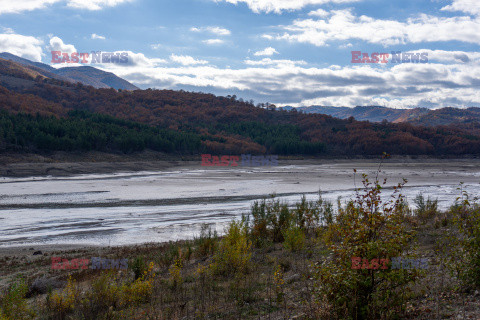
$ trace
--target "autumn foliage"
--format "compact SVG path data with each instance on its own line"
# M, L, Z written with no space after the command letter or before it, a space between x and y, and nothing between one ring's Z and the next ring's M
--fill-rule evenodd
M144 90L126 91L110 89L97 89L77 83L73 84L53 79L16 72L0 65L0 74L5 74L4 81L0 82L0 109L13 113L39 114L45 116L53 116L60 119L69 118L69 112L76 111L107 115L118 119L127 120L154 128L188 134L192 134L201 141L201 148L193 147L185 151L192 153L204 151L213 153L296 154L357 156L358 155L377 155L383 152L405 155L463 155L480 153L480 126L472 124L463 127L447 126L430 127L413 125L408 123L372 123L364 121L357 121L352 118L343 120L320 114L306 114L294 111L277 111L272 104L265 108L232 96L223 97L203 93L167 90ZM0 132L0 144L5 145L5 134ZM178 151L182 149L175 145L172 150Z

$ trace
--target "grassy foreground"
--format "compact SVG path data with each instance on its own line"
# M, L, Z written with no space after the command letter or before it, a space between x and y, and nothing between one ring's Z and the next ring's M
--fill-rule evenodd
M232 221L220 238L205 225L200 235L194 240L142 246L103 249L102 258L129 259L128 269L100 270L89 269L67 270L52 270L52 257L59 256L70 259L98 256L87 250L75 250L42 254L30 265L16 258L4 257L0 261L2 275L19 275L0 294L0 319L314 319L478 319L480 315L480 220L480 206L459 187L459 197L449 210L442 212L437 209L437 202L419 195L415 200L415 210L410 210L401 193L403 183L396 186L392 196L381 195L385 182L376 178L371 181L364 175L355 198L347 202L329 203L320 197L315 201L301 200L292 207L273 197L253 204L250 214L239 221ZM413 264L392 265L397 258L428 259L427 269ZM377 265L380 259L389 259L385 269ZM362 258L357 269L352 258Z

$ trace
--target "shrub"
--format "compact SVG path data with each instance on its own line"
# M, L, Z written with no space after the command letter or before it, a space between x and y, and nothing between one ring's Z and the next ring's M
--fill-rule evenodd
M286 230L284 232L284 237L285 241L284 241L283 245L287 250L292 251L298 251L302 250L305 244L305 235L303 231L300 227L295 226L291 226Z
M221 241L218 249L214 257L214 262L212 266L214 273L225 275L239 273L245 273L249 270L251 255L251 243L248 237L248 232L246 224L244 221L232 221L228 226L224 237Z
M154 264L150 263L149 265L137 279L130 283L126 282L122 283L115 276L115 272L109 272L101 276L92 283L91 291L85 293L81 301L80 308L83 318L88 319L95 319L104 318L111 310L127 308L149 300L153 291L153 282L156 274L153 272Z
M45 275L44 276L36 278L32 283L29 288L29 292L28 292L27 296L31 296L35 294L44 294L54 289L57 289L62 287L63 285L62 281L59 280L55 278L50 278Z
M320 218L320 209L317 202L311 202L307 201L305 195L303 195L300 202L296 202L296 207L293 211L293 218L294 224L307 233L308 233L314 230L319 226Z
M169 271L172 284L173 287L177 287L178 286L183 282L181 274L182 268L182 262L180 258L177 258L174 263L170 268Z
M450 267L455 271L457 276L465 285L469 285L478 288L480 287L480 206L477 202L476 198L471 199L467 193L463 189L463 184L459 188L461 191L461 197L457 198L456 202L450 209L450 214L452 215L454 224L458 234L450 234L449 241L451 250L450 253Z
M67 314L73 311L79 300L79 291L77 287L76 282L69 275L66 288L60 292L49 293L47 296L47 309L59 318L64 320Z
M382 185L387 184L385 179L381 185L377 175L374 181L370 182L367 176L363 174L363 188L357 190L355 200L349 202L344 206L339 206L339 211L325 236L326 242L331 250L331 256L321 264L317 264L316 280L320 303L326 300L335 319L390 319L403 307L404 302L401 296L406 289L406 285L416 277L416 270L379 270L370 269L360 270L352 269L351 257L361 257L367 259L398 257L405 251L413 235L406 230L404 219L403 197L399 192L407 180L393 188L394 193L389 201L383 202L381 195Z
M216 231L212 231L211 227L207 224L203 223L201 227L200 237L194 240L197 246L197 250L196 251L198 256L203 257L214 253L216 247L218 236Z
M415 213L417 217L422 224L424 224L429 220L430 220L436 216L438 212L438 199L433 200L429 197L425 200L423 194L418 194L414 200L414 202L416 206Z
M324 225L328 226L333 223L333 219L334 213L333 204L329 201L323 199L320 191L319 194L319 199L317 200L317 204L319 208L319 214L320 222Z
M169 267L179 255L181 245L178 243L171 241L169 241L168 245L164 246L160 252L159 251L158 259L157 259L160 265L165 267Z
M251 215L253 218L251 232L252 239L254 240L256 245L261 245L266 239L276 242L283 242L283 231L287 229L290 223L292 216L288 208L287 204L275 198L275 195L272 195L272 199L267 202L265 198L261 202L255 201L251 210Z
M333 221L333 207L331 203L322 199L320 192L318 201L307 201L304 195L300 201L296 203L294 209L289 209L288 204L275 198L274 194L270 200L263 199L261 202L255 201L251 209L252 224L251 229L251 238L256 246L261 246L269 241L274 242L283 242L287 231L293 225L301 229L306 234L313 234L321 225L327 225Z
M155 273L153 272L154 264L150 262L149 268L144 272L143 276L136 280L132 283L128 285L124 284L121 288L122 300L122 307L126 307L132 305L137 305L143 302L148 302L151 297L153 290L153 282L155 277Z
M112 271L102 275L97 279L92 282L91 291L87 292L81 300L81 306L80 310L86 319L100 318L101 315L111 307L114 308L118 308L121 303L121 295L120 286Z
M18 278L8 289L5 295L2 297L0 305L0 319L29 319L34 317L34 311L30 310L27 304L26 297L28 290L28 286L23 278Z
M146 265L142 257L136 257L132 263L131 265L131 269L133 270L135 278L135 280L139 279L144 273L146 269Z

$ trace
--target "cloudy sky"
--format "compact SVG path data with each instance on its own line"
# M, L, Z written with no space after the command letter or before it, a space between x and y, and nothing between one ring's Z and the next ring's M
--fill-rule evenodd
M450 106L463 107L480 106L480 0L179 0L0 0L0 52L7 51L25 58L50 64L55 67L71 66L75 64L52 64L51 50L66 52L127 52L129 60L127 64L88 64L112 72L142 88L164 88L208 92L223 95L234 94L244 99L293 106L316 105L350 106L363 105L384 105L392 107L420 107L436 108ZM415 52L428 54L428 63L392 63L360 64L352 63L352 50L367 53Z

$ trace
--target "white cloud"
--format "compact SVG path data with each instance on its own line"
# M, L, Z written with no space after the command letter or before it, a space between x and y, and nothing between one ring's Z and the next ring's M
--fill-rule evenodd
M32 11L32 10L45 8L47 6L57 2L62 1L63 0L23 0L19 1L5 0L0 0L0 14L9 13L19 13L25 11Z
M248 65L254 65L269 66L269 65L286 66L304 65L308 64L305 61L301 60L293 60L264 58L261 60L252 60L248 59L243 62Z
M191 65L206 64L209 62L205 60L197 60L190 56L183 55L179 55L171 54L170 57L171 60L177 63L179 63L183 65Z
M305 105L317 104L324 105L340 105L349 106L373 104L401 107L419 106L432 107L480 105L480 93L478 89L478 80L480 76L480 57L470 52L455 51L451 52L434 50L429 53L429 58L448 60L448 64L436 63L416 64L356 65L349 64L345 66L332 65L322 68L312 67L304 61L278 60L267 58L259 60L246 60L244 68L222 68L212 65L184 64L176 66L170 64L153 66L139 66L124 68L115 65L107 66L111 71L139 86L212 92L218 94L235 94L246 99L253 99L257 101L269 101L276 104ZM463 55L469 56L466 64L461 59L465 60ZM427 51L420 49L415 51Z
M320 5L330 3L351 3L360 1L362 0L213 0L216 2L221 2L223 1L237 5L239 3L246 3L251 10L256 13L264 12L269 13L271 12L280 13L283 11L287 11L298 10L303 8L309 5Z
M63 40L58 37L55 36L50 39L49 44L50 44L49 49L52 51L59 51L69 53L77 52L77 51L74 45L64 43Z
M476 15L480 15L480 6L478 0L453 0L452 4L444 7L440 10L451 11L460 11L471 14Z
M81 9L94 10L99 10L107 7L111 7L127 2L134 1L132 0L21 0L17 1L7 0L0 0L0 14L9 13L20 13L25 11L29 11L46 8L46 7L55 3L65 3L68 7Z
M349 43L345 44L343 44L338 47L344 49L353 47L353 44Z
M214 34L220 36L227 36L231 34L231 31L227 29L222 27L213 26L210 26L206 27L199 27L201 28L194 27L190 28L190 31L195 32L206 32Z
M328 16L329 13L326 11L320 8L321 9L318 9L314 11L311 11L307 14L310 16L324 17Z
M445 63L452 63L456 64L461 63L480 63L480 52L475 52L453 51L438 50L422 49L411 51L407 52L424 53L428 53L428 61L431 62L435 61Z
M4 33L9 34L13 34L15 33L13 29L8 27L2 27Z
M106 38L104 36L98 35L94 33L92 34L91 35L91 39L96 39L105 40Z
M215 34L224 36L232 34L231 33L231 31L225 28L217 27L207 27L207 30L210 32Z
M0 34L0 52L8 52L15 55L31 60L36 61L41 61L43 53L42 47L43 43L42 41L34 37L7 33L9 34Z
M390 20L375 19L367 16L354 16L350 10L336 10L330 12L328 18L319 20L310 19L297 19L292 24L282 27L284 34L270 35L264 35L264 37L270 37L280 40L286 40L295 42L308 43L318 46L326 46L328 41L344 41L352 39L356 39L387 46L410 43L445 41L461 41L471 43L480 43L480 19L473 19L469 17L454 17L448 18L438 17L422 14L405 22Z
M128 57L128 63L120 63L114 64L121 67L143 67L154 68L159 66L168 62L167 60L158 58L148 58L142 53L135 53L131 51L116 51L113 53L127 53Z
M272 56L274 54L278 54L277 50L272 47L268 47L261 51L259 51L254 53L255 56Z
M131 2L133 0L67 0L67 6L74 8L90 10L100 10L107 7L113 7L127 2Z
M213 45L220 44L224 43L224 40L220 39L206 39L208 40L203 40L202 42L209 45Z

